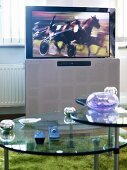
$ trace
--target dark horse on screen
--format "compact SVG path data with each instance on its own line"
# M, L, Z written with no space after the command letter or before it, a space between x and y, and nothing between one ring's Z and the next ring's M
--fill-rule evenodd
M55 32L53 37L54 43L58 50L58 51L62 51L61 50L65 45L69 45L73 43L83 45L91 44L90 43L89 41L92 39L90 39L92 30L94 27L98 29L100 28L100 24L98 18L97 20L96 16L94 16L90 18L85 21L80 21L75 19L74 21L70 22L69 22L61 28L61 30ZM60 48L59 49L58 42L61 41L63 42L63 46Z
M93 16L88 19L85 21L75 19L72 21L65 21L65 22L58 30L58 25L55 24L55 17L57 16L54 16L49 26L44 29L43 28L43 32L39 33L37 37L35 35L35 39L42 39L42 49L47 46L47 50L44 54L44 56L47 52L49 47L49 40L53 40L54 44L59 52L60 53L62 49L66 46L67 48L67 54L70 54L70 56L75 56L76 52L76 45L86 45L88 48L88 56L90 56L90 50L89 46L90 46L92 42L91 39L91 33L93 28L99 29L100 27L99 19L96 18L96 16ZM62 42L62 46L60 48L58 44L60 42L61 42ZM40 36L42 37L39 37Z

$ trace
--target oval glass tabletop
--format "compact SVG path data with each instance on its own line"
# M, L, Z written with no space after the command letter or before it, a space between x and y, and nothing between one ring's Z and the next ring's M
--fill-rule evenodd
M85 106L86 105L86 101L88 96L84 95L77 97L75 100L76 103L82 106Z
M114 128L110 129L110 134L109 132L109 128L102 127L96 126L90 126L82 124L78 124L68 117L64 117L64 114L55 112L56 113L37 114L32 116L31 118L39 118L40 121L36 121L38 122L31 124L26 124L24 125L19 122L20 118L18 119L14 119L15 125L14 129L9 132L4 131L0 129L0 147L1 147L18 152L22 152L31 154L42 155L61 155L59 156L66 155L66 156L73 155L86 155L90 154L101 153L109 151L113 151L115 147L114 136ZM44 136L44 141L40 141L43 143L38 144L36 140L35 139L35 133L37 132L43 132ZM56 138L50 136L49 128L53 128L52 132L54 133L57 131L53 129L55 128L57 127L59 134ZM120 144L121 147L125 145L126 145L126 141L124 139Z
M127 111L123 109L123 111L120 111L119 108L116 108L116 110L107 111L99 112L95 110L90 109L86 106L83 107L75 112L72 113L71 116L72 119L77 122L91 125L112 127L127 127Z

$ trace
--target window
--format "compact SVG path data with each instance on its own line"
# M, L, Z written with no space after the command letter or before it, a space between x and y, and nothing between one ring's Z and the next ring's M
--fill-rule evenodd
M49 0L0 0L0 45L24 45L25 43L25 6L30 5L50 5ZM127 8L126 10L127 4L127 0L113 0L114 3L115 1L116 11L116 41L120 41L123 42L127 41L127 22L126 18L127 14ZM69 4L70 4L69 1L60 1L58 0L60 6L63 2ZM73 6L75 5L74 0L72 1ZM79 4L82 3L82 0L81 1L79 0ZM52 4L55 2L57 1L53 1ZM100 1L102 0L97 0Z
M127 18L126 20L127 12L127 8L126 10L127 4L127 0L116 0L116 41L121 42L127 42L127 30L126 32L127 28Z
M0 45L24 45L25 43L25 6L28 5L45 5L45 0L37 0L39 1L33 0L0 0Z

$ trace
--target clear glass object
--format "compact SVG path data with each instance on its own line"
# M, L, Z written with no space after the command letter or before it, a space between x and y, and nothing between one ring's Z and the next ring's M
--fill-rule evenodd
M73 107L66 107L65 106L64 111L65 116L70 117L70 114L76 111L77 110Z
M7 132L5 131L1 131L0 134L0 141L5 142L12 142L15 138L15 133L13 131Z
M112 94L116 94L117 96L117 88L115 87L106 87L104 90L104 92L108 92Z
M14 124L13 120L7 119L3 120L0 122L0 129L1 129L5 131L11 131L15 126L15 122Z

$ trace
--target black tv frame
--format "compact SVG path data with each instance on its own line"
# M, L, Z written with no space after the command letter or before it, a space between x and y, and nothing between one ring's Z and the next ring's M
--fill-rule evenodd
M45 56L41 57L33 57L33 49L32 32L32 12L35 11L39 11L56 12L103 12L108 12L110 16L109 22L110 20L109 27L109 39L110 39L109 43L110 49L110 53L109 57L115 57L115 9L113 8L107 8L89 7L67 7L49 6L27 6L26 9L26 59L41 59L46 58L51 59L56 58L58 57L49 57ZM61 56L61 58L68 58L70 57L65 57ZM86 57L77 57L80 58L88 58ZM74 58L78 58L76 57L71 57ZM96 57L93 58L97 58L97 55ZM101 57L104 58L106 57ZM59 56L58 58L60 58Z

